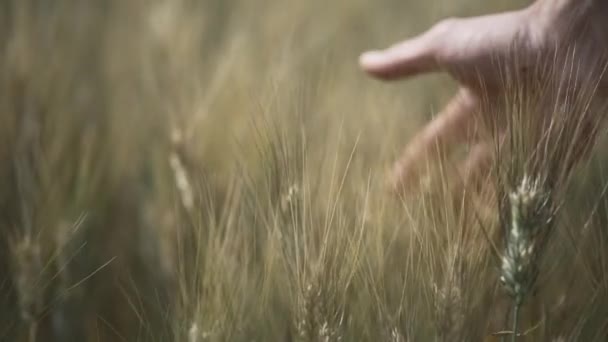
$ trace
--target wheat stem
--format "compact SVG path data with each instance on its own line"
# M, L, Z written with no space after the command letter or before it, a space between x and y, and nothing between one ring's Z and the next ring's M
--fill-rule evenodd
M521 301L517 299L516 298L515 303L513 315L512 330L512 336L511 341L514 342L517 340L518 333L518 329L519 313L521 305Z
M34 342L36 341L37 329L37 322L33 321L31 323L30 321L28 332L28 342Z

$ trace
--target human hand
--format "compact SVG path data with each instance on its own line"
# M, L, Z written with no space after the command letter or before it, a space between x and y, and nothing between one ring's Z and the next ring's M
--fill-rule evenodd
M482 96L488 97L497 96L506 91L497 63L512 72L523 73L548 60L557 64L562 50L574 46L579 50L576 55L577 65L593 67L606 64L606 52L608 45L608 35L605 22L608 17L608 6L601 0L580 1L572 0L541 0L522 10L472 18L443 20L424 33L384 50L364 53L360 59L361 67L371 75L384 80L393 80L436 71L446 71L461 84L461 88L445 109L415 136L405 149L401 157L394 165L390 180L394 190L400 190L419 177L420 166L437 157L437 152L448 153L459 145L469 142L472 146L460 169L465 178L475 173L490 158L491 144L476 137L476 128L478 117L474 113L480 110ZM512 79L520 79L516 74ZM564 73L573 71L564 69Z

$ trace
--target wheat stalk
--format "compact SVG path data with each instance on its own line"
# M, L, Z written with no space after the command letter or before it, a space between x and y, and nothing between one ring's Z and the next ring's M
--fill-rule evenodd
M38 285L40 276L43 268L41 258L40 246L38 242L32 239L28 234L13 243L12 253L14 266L13 275L14 284L17 291L21 318L28 328L28 342L35 342L38 329L38 317L42 308L42 296L41 289Z

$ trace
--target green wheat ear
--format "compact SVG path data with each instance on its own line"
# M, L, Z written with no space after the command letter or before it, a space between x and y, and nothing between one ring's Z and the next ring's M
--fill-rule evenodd
M519 311L527 296L532 291L538 276L538 261L542 246L542 237L549 227L552 219L549 202L550 202L547 192L542 190L539 180L525 175L517 188L509 194L510 214L510 221L507 228L505 250L502 258L501 275L500 280L514 301L513 328L512 340L516 340Z

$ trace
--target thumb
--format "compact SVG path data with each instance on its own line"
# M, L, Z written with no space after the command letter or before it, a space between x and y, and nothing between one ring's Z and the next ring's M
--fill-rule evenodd
M429 72L436 71L441 67L438 56L442 46L441 42L449 31L450 21L442 21L426 32L418 36L395 45L385 50L379 51L370 51L362 54L359 61L361 68L373 76L382 79L389 80L401 78Z

